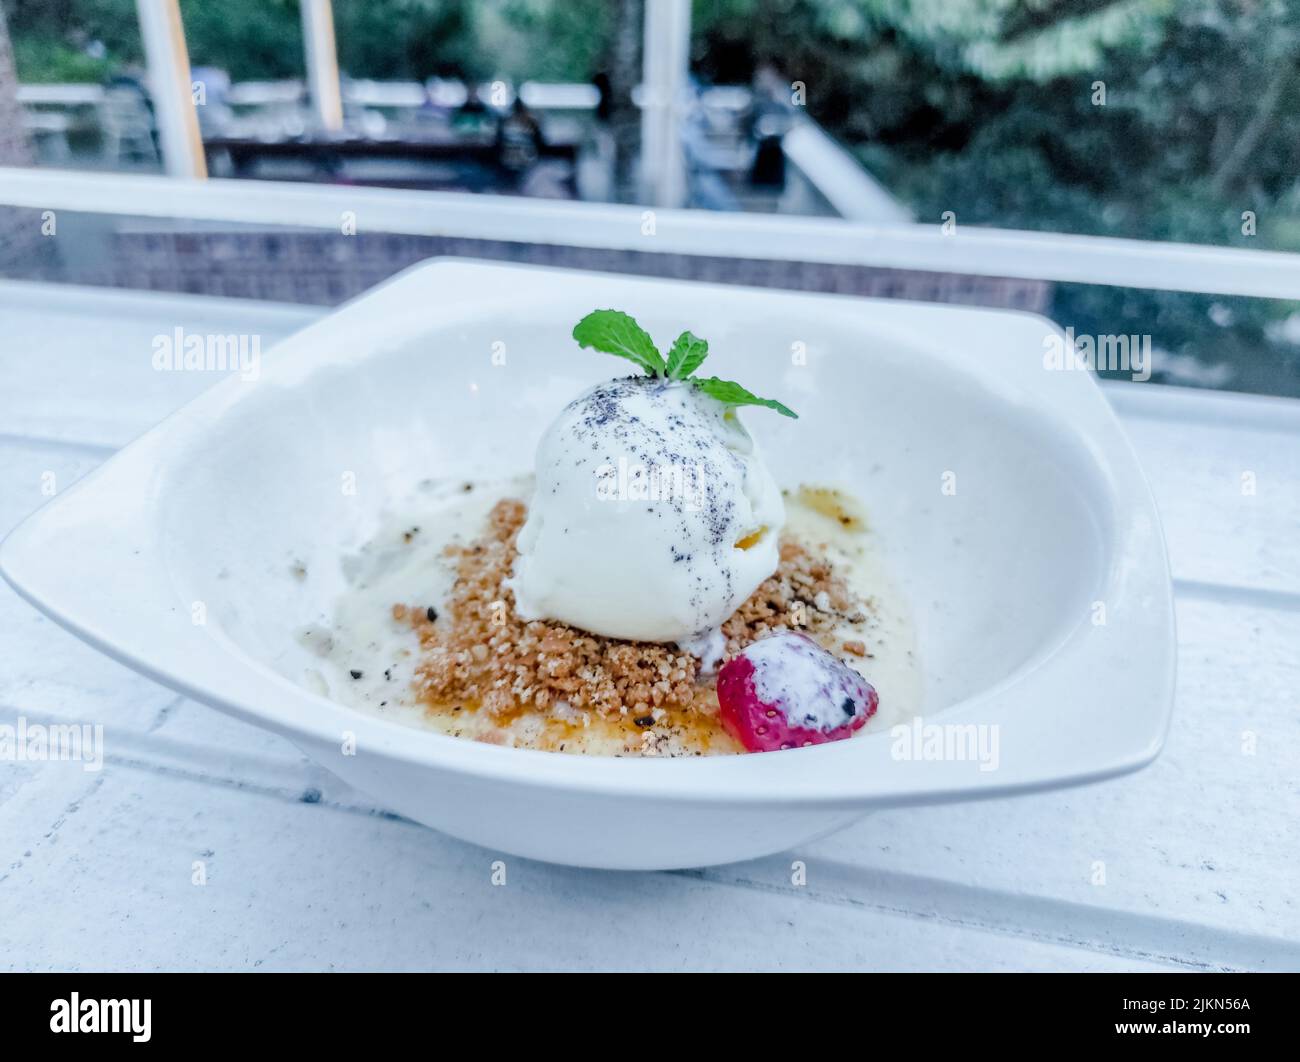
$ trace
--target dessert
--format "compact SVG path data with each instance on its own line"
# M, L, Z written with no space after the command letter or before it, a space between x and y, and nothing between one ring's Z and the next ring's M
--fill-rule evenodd
M849 495L825 486L779 489L737 410L756 405L793 418L793 411L729 381L693 376L708 354L708 343L685 331L663 356L630 316L597 310L573 330L579 344L632 360L644 373L600 383L574 398L541 435L533 476L498 482L425 481L393 523L344 563L349 587L334 611L302 629L301 643L321 658L306 679L315 689L362 709L454 736L510 746L601 755L686 756L781 750L837 740L909 718L917 709L919 687L910 621L880 562L863 510Z
M609 638L676 644L713 665L722 652L721 625L778 566L778 539L785 517L781 494L733 405L721 401L689 376L707 354L707 343L688 333L679 338L665 362L627 315L606 311L586 317L574 332L579 341L608 351L635 350L647 374L600 383L569 403L543 435L537 452L535 486L526 521L518 537L514 575L508 583L520 618L554 620Z

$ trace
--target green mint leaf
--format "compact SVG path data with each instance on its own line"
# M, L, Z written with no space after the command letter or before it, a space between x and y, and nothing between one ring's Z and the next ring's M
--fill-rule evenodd
M701 391L729 406L756 405L772 409L785 416L797 419L797 414L779 401L758 397L737 383L712 377L704 379L697 379L690 381Z
M686 379L703 363L708 353L708 342L685 330L674 343L667 357L667 375L673 379Z
M585 316L573 329L573 338L582 346L629 359L651 375L665 375L665 363L649 335L626 313L613 310L597 310Z

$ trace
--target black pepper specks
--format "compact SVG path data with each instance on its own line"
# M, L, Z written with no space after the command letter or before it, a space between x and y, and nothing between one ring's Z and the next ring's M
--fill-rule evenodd
M695 398L693 389L679 382L644 376L631 376L601 383L569 403L560 420L565 426L549 459L558 467L603 477L602 466L620 467L620 462L639 465L655 476L654 469L682 470L689 479L684 488L626 499L648 502L642 510L648 518L663 522L673 565L683 567L689 589L686 601L697 631L713 625L718 599L736 597L735 544L747 531L739 525L748 518L730 486L744 481L749 473L748 456L729 445L738 427L722 423L724 411ZM643 416L647 402L655 408L655 416ZM555 483L538 485L555 495Z

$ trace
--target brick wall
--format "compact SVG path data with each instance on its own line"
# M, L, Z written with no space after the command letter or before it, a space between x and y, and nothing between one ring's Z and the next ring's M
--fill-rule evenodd
M353 297L414 263L436 256L463 257L754 286L1010 308L1041 312L1049 305L1051 285L1045 282L857 266L577 247L557 244L527 244L495 240L372 233L345 237L337 233L291 229L267 231L205 229L186 224L119 222L103 254L65 256L62 279L68 282L333 305Z

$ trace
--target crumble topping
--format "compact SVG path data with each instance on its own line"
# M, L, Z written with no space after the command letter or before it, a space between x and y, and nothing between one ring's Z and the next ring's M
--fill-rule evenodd
M431 707L483 708L502 721L532 709L558 721L584 726L591 712L603 718L630 717L638 727L651 727L670 711L716 715L713 676L701 676L698 658L674 646L605 638L555 622L522 620L515 614L513 593L504 585L516 555L515 540L527 516L525 503L511 498L495 504L482 535L467 545L449 545L445 551L457 574L450 596L440 612L426 603L394 604L393 618L410 624L419 636L422 657L416 669L415 694ZM873 603L855 599L830 563L790 537L781 538L779 567L723 625L727 659L768 632L796 629L825 638L844 624L865 624ZM861 641L842 645L854 655L869 655Z

